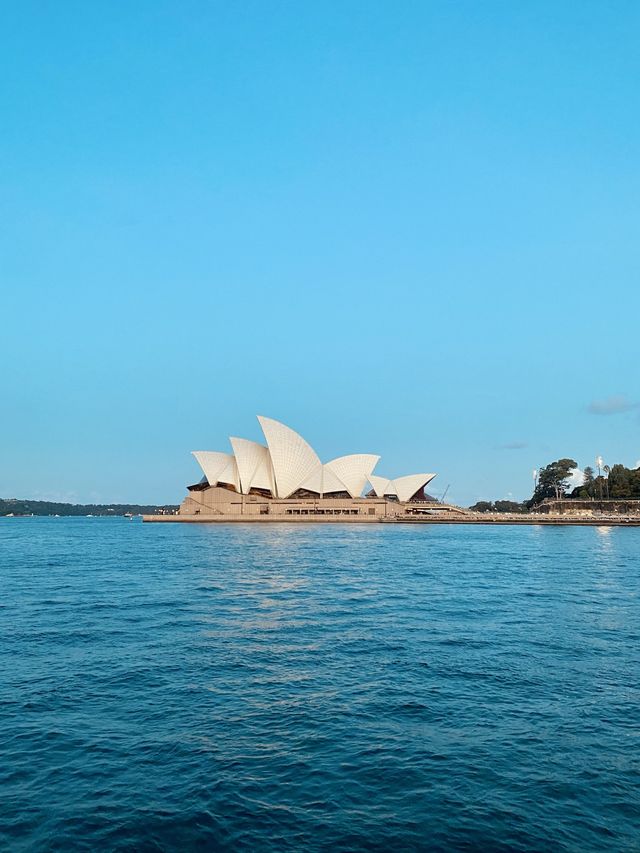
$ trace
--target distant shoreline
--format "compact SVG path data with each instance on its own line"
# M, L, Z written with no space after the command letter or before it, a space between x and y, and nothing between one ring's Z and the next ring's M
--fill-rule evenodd
M102 504L74 504L61 502L20 499L0 499L0 517L29 517L33 516L54 517L80 517L84 516L113 517L131 515L136 515L172 513L177 510L178 505Z

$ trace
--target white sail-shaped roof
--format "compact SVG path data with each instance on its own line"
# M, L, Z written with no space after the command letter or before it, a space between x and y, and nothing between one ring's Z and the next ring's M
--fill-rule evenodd
M354 498L360 496L372 471L380 458L376 455L366 454L353 454L337 458L325 464L324 468L332 471L344 485L344 489ZM325 492L330 490L325 488Z
M350 492L346 485L329 466L327 463L322 466L322 493L326 494L334 492Z
M287 498L300 487L321 464L319 457L306 441L296 432L280 422L261 416L257 416L266 439L273 467L277 497L282 498Z
M407 502L422 488L428 484L436 475L434 474L415 474L405 476L391 480L373 475L369 475L368 479L374 490L376 496L381 497L385 495L396 495L400 501Z
M241 438L231 437L230 440L236 460L242 494L248 494L251 488L258 488L268 490L275 494L270 454L267 447L253 441Z
M395 489L392 481L386 478L371 474L367 478L373 489L377 497L381 498L385 495L395 495Z
M306 490L318 493L320 495L335 492L348 492L347 485L325 464L315 468L307 479L302 483L300 487Z
M192 453L198 462L204 473L210 486L215 486L218 482L233 485L238 491L240 487L235 457L231 454L215 451L193 451Z
M212 451L192 451L204 473L206 482L213 486L219 483L231 485L239 492L246 494L253 488L269 491L275 498L286 499L301 488L319 495L346 492L354 499L360 496L368 480L378 497L395 496L402 502L408 501L434 478L436 474L416 474L394 479L385 478L371 473L381 457L370 454L352 454L336 458L323 465L311 446L294 430L274 419L258 416L268 446L246 439L230 437L234 454Z
M394 479L393 483L395 487L395 491L400 501L409 501L416 493L430 482L436 476L436 474L421 474L408 475L403 477Z
M310 475L299 487L309 491L322 495L323 467L324 466L320 465L315 467Z
M253 476L251 487L267 490L271 492L272 496L276 496L276 492L271 458L267 448L265 448L266 453Z
M230 459L227 465L220 473L218 477L218 482L231 485L240 493L240 484L237 466L235 458L233 455L229 454Z

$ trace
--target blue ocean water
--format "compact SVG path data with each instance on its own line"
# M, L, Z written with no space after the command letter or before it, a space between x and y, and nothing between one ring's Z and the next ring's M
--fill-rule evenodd
M640 849L640 529L351 525L146 525L121 519L0 519L0 848L10 850L515 850L591 851Z

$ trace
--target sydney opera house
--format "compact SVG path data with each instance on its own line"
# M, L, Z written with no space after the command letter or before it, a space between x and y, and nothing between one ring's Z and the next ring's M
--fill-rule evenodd
M356 454L339 457L323 463L310 445L295 431L282 423L266 417L257 416L265 438L265 444L237 437L230 437L231 452L211 451L193 451L204 475L198 483L188 487L188 495L180 506L176 520L207 521L237 520L274 521L280 520L373 521L423 512L428 499L423 489L436 476L431 472L390 478L373 473L381 457L371 454Z

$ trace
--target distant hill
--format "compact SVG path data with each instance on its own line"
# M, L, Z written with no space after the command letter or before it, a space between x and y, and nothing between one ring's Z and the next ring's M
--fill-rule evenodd
M128 513L135 515L140 514L157 514L172 513L179 507L175 505L147 505L125 504L90 504L86 505L44 501L13 499L0 499L0 516L12 515L17 516L31 515L40 516L84 516L88 515L99 516L122 516Z

